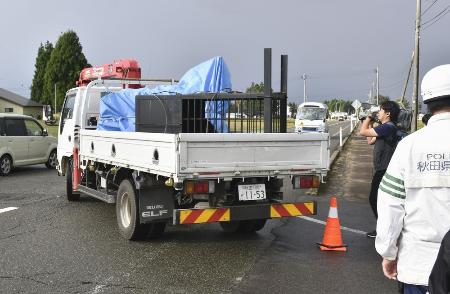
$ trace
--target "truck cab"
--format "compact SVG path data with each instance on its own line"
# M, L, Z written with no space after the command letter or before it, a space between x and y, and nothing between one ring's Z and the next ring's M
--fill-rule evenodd
M65 175L68 160L72 158L75 145L75 141L80 129L81 121L83 121L87 128L92 129L96 129L96 125L99 117L99 103L102 96L107 93L113 91L120 91L121 87L108 88L104 87L93 87L89 92L89 97L84 97L87 92L87 86L83 86L79 87L73 88L66 92L65 99L61 113L58 133L59 131L58 148L58 164L57 169L59 174ZM83 107L83 103L80 101L86 101L87 107ZM90 110L83 113L84 109Z
M327 121L328 115L328 109L326 105L322 103L312 102L306 102L299 105L295 121L295 132L300 133L315 132L324 133L328 133L328 125Z
M175 80L166 80L151 79L141 80L141 70L137 61L132 59L120 59L109 64L83 69L80 73L79 80L75 82L77 86L67 91L61 112L58 133L59 131L58 145L57 149L58 153L58 161L57 170L59 175L65 175L69 162L73 157L74 150L77 146L77 140L81 129L96 130L100 111L99 107L101 97L109 93L119 91L125 88L139 88L148 85L174 84Z

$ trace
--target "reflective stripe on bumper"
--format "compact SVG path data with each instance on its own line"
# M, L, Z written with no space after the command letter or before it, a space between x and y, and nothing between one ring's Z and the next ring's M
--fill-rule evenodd
M217 208L195 209L175 209L173 215L173 225L184 224L193 224L217 222L222 222L246 220L257 219L263 219L289 217L308 215L315 215L317 206L315 201L309 202L286 203L280 204L260 204L240 206L223 207Z

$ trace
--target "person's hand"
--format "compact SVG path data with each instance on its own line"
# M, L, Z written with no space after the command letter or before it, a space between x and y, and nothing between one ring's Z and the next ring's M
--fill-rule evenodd
M384 274L388 279L397 280L397 261L395 260L391 260L383 259L382 264L383 272Z

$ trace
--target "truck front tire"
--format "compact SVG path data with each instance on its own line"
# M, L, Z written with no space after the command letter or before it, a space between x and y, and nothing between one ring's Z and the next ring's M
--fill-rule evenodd
M139 219L139 213L138 200L136 196L136 192L132 183L127 178L121 182L117 193L116 206L116 214L119 232L126 240L142 240L146 238L155 238L161 236L165 228L165 223L156 223L140 224Z
M68 160L67 164L66 177L66 193L68 201L79 201L80 197L80 194L73 192L73 186L72 182L73 178L72 176L73 172L73 167L72 160Z

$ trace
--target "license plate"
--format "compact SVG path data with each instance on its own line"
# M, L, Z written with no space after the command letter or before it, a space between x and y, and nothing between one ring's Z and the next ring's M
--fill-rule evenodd
M263 184L253 184L251 185L239 185L238 188L239 199L240 201L253 200L259 200L266 199L266 194L265 185Z

